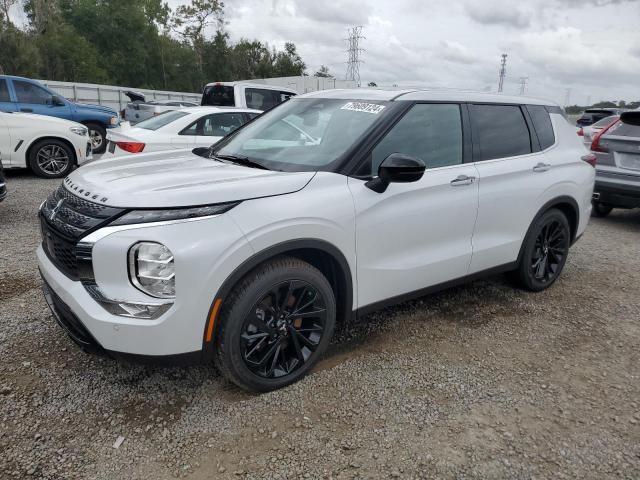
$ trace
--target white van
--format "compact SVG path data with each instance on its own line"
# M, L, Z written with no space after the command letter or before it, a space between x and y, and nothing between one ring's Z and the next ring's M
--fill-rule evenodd
M233 106L243 108L247 108L265 111L270 109L296 95L297 91L283 87L244 82L215 82L205 86L201 101L201 106L213 106L228 107Z

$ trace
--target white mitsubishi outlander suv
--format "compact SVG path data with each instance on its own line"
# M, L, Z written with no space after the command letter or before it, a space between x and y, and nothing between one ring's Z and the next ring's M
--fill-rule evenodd
M209 149L150 153L93 162L73 172L40 207L43 241L37 253L46 298L58 322L84 350L105 353L112 357L150 360L213 360L226 377L246 390L267 391L292 383L308 372L327 348L336 324L386 306L490 273L509 272L519 285L534 292L548 288L560 275L571 246L585 230L590 214L595 172L593 162L557 105L535 99L467 93L357 89L326 91L297 96L258 117Z

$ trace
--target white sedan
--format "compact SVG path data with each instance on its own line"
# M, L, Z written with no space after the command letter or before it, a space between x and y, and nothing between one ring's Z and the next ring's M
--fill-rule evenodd
M192 148L203 146L208 147L262 113L258 110L223 107L189 107L166 112L138 123L133 127L126 121L119 127L107 131L108 147L102 158L146 152Z
M0 153L4 169L21 168L30 168L36 175L46 178L59 178L67 176L73 168L82 164L92 158L91 143L87 127L78 123L49 116L21 113L8 113L0 111Z

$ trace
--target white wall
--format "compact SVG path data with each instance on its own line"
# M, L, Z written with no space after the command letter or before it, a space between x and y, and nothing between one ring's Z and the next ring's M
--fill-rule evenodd
M341 80L333 78L306 76L294 76L290 77L282 77L262 79L241 80L244 82L258 83L289 88L295 90L300 94L319 90L323 90L337 88L357 88L357 83L353 81Z

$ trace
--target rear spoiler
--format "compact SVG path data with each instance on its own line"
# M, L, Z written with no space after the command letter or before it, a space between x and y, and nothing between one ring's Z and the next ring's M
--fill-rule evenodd
M640 126L640 111L630 111L626 112L623 112L620 117L620 119L622 123L636 126Z

